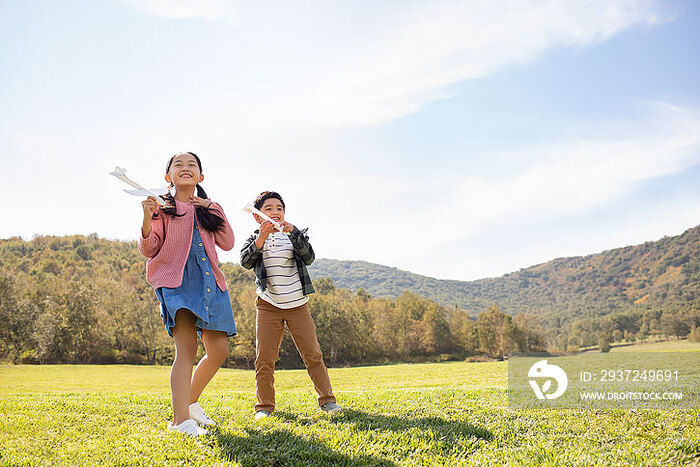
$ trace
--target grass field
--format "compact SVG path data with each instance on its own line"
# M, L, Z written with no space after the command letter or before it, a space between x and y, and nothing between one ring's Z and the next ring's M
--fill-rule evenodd
M319 465L669 465L700 464L700 410L655 411L511 410L507 408L507 363L452 363L400 365L329 370L339 402L348 409L340 414L322 414L315 405L315 394L304 370L277 371L278 409L274 416L260 422L253 421L254 389L252 370L220 370L200 401L220 426L208 437L193 440L164 430L171 414L167 367L128 366L0 366L0 465L241 465L246 466Z
M673 352L700 351L700 342L691 342L686 339L673 339L669 340L649 340L641 342L627 343L615 343L611 344L610 352ZM597 353L599 352L597 345L580 349L582 352L591 353L589 352Z
M691 351L700 351L700 342L690 342L684 339L682 340L673 340L657 342L644 343L638 343L631 345L617 346L611 348L611 352L646 352L650 351L657 352L668 352Z

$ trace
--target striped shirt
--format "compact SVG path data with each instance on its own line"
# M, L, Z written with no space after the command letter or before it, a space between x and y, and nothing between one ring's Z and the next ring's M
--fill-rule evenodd
M289 238L294 248L294 255L304 294L307 296L315 292L312 281L306 266L311 265L315 259L315 254L309 240L307 229L299 230L295 225L289 236ZM255 275L255 282L259 290L266 290L268 281L267 278L267 272L264 266L262 256L262 249L258 249L255 243L260 230L255 230L251 236L245 241L240 253L240 259L242 267L246 269L252 269Z
M257 293L260 298L281 309L288 309L300 306L308 302L308 296L304 295L294 255L294 247L288 235L280 232L273 232L266 240L262 249L262 256L263 264L267 273L267 286L264 291L258 286Z

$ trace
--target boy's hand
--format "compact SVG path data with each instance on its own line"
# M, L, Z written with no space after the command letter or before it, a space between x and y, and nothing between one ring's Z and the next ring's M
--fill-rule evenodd
M268 221L261 222L259 233L257 238L255 242L257 249L262 249L264 243L271 233L272 233L278 230L272 223Z
M280 223L281 224L283 228L282 232L289 233L290 233L293 231L294 227L291 223L284 221Z
M268 221L264 221L261 225L260 229L260 233L259 236L264 234L265 238L265 239L272 233L276 232L277 230L276 226L272 223Z

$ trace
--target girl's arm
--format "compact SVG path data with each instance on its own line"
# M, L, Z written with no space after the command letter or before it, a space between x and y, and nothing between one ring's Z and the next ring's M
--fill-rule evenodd
M209 207L217 212L224 220L224 224L220 230L218 230L214 233L215 243L218 246L223 250L227 251L233 249L235 242L235 237L231 226L226 216L222 207L217 202L212 202Z
M162 235L164 231L164 215L160 214L155 219L151 219L148 226L150 231L146 236L146 229L142 227L142 233L137 243L139 251L142 255L148 258L154 257L159 251L163 245L164 239Z
M142 224L141 235L138 241L138 248L140 253L147 258L151 258L157 254L163 243L162 233L164 232L164 215L159 215L154 219L153 217L154 213L159 213L159 209L154 197L150 197L142 203L143 211L144 215Z

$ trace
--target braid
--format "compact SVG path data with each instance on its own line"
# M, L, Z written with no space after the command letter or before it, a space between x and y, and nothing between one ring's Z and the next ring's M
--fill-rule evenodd
M166 214L176 217L181 217L186 214L177 214L177 207L174 198L170 192L166 194L161 196L167 203L166 207L161 208L161 211ZM171 182L171 187L173 186ZM156 213L154 217L158 214Z
M209 207L203 207L197 206L196 211L197 220L204 229L211 232L215 232L223 229L225 222L220 211L217 209L213 209ZM198 184L196 185L197 191L197 196L206 200L208 197L204 189Z

